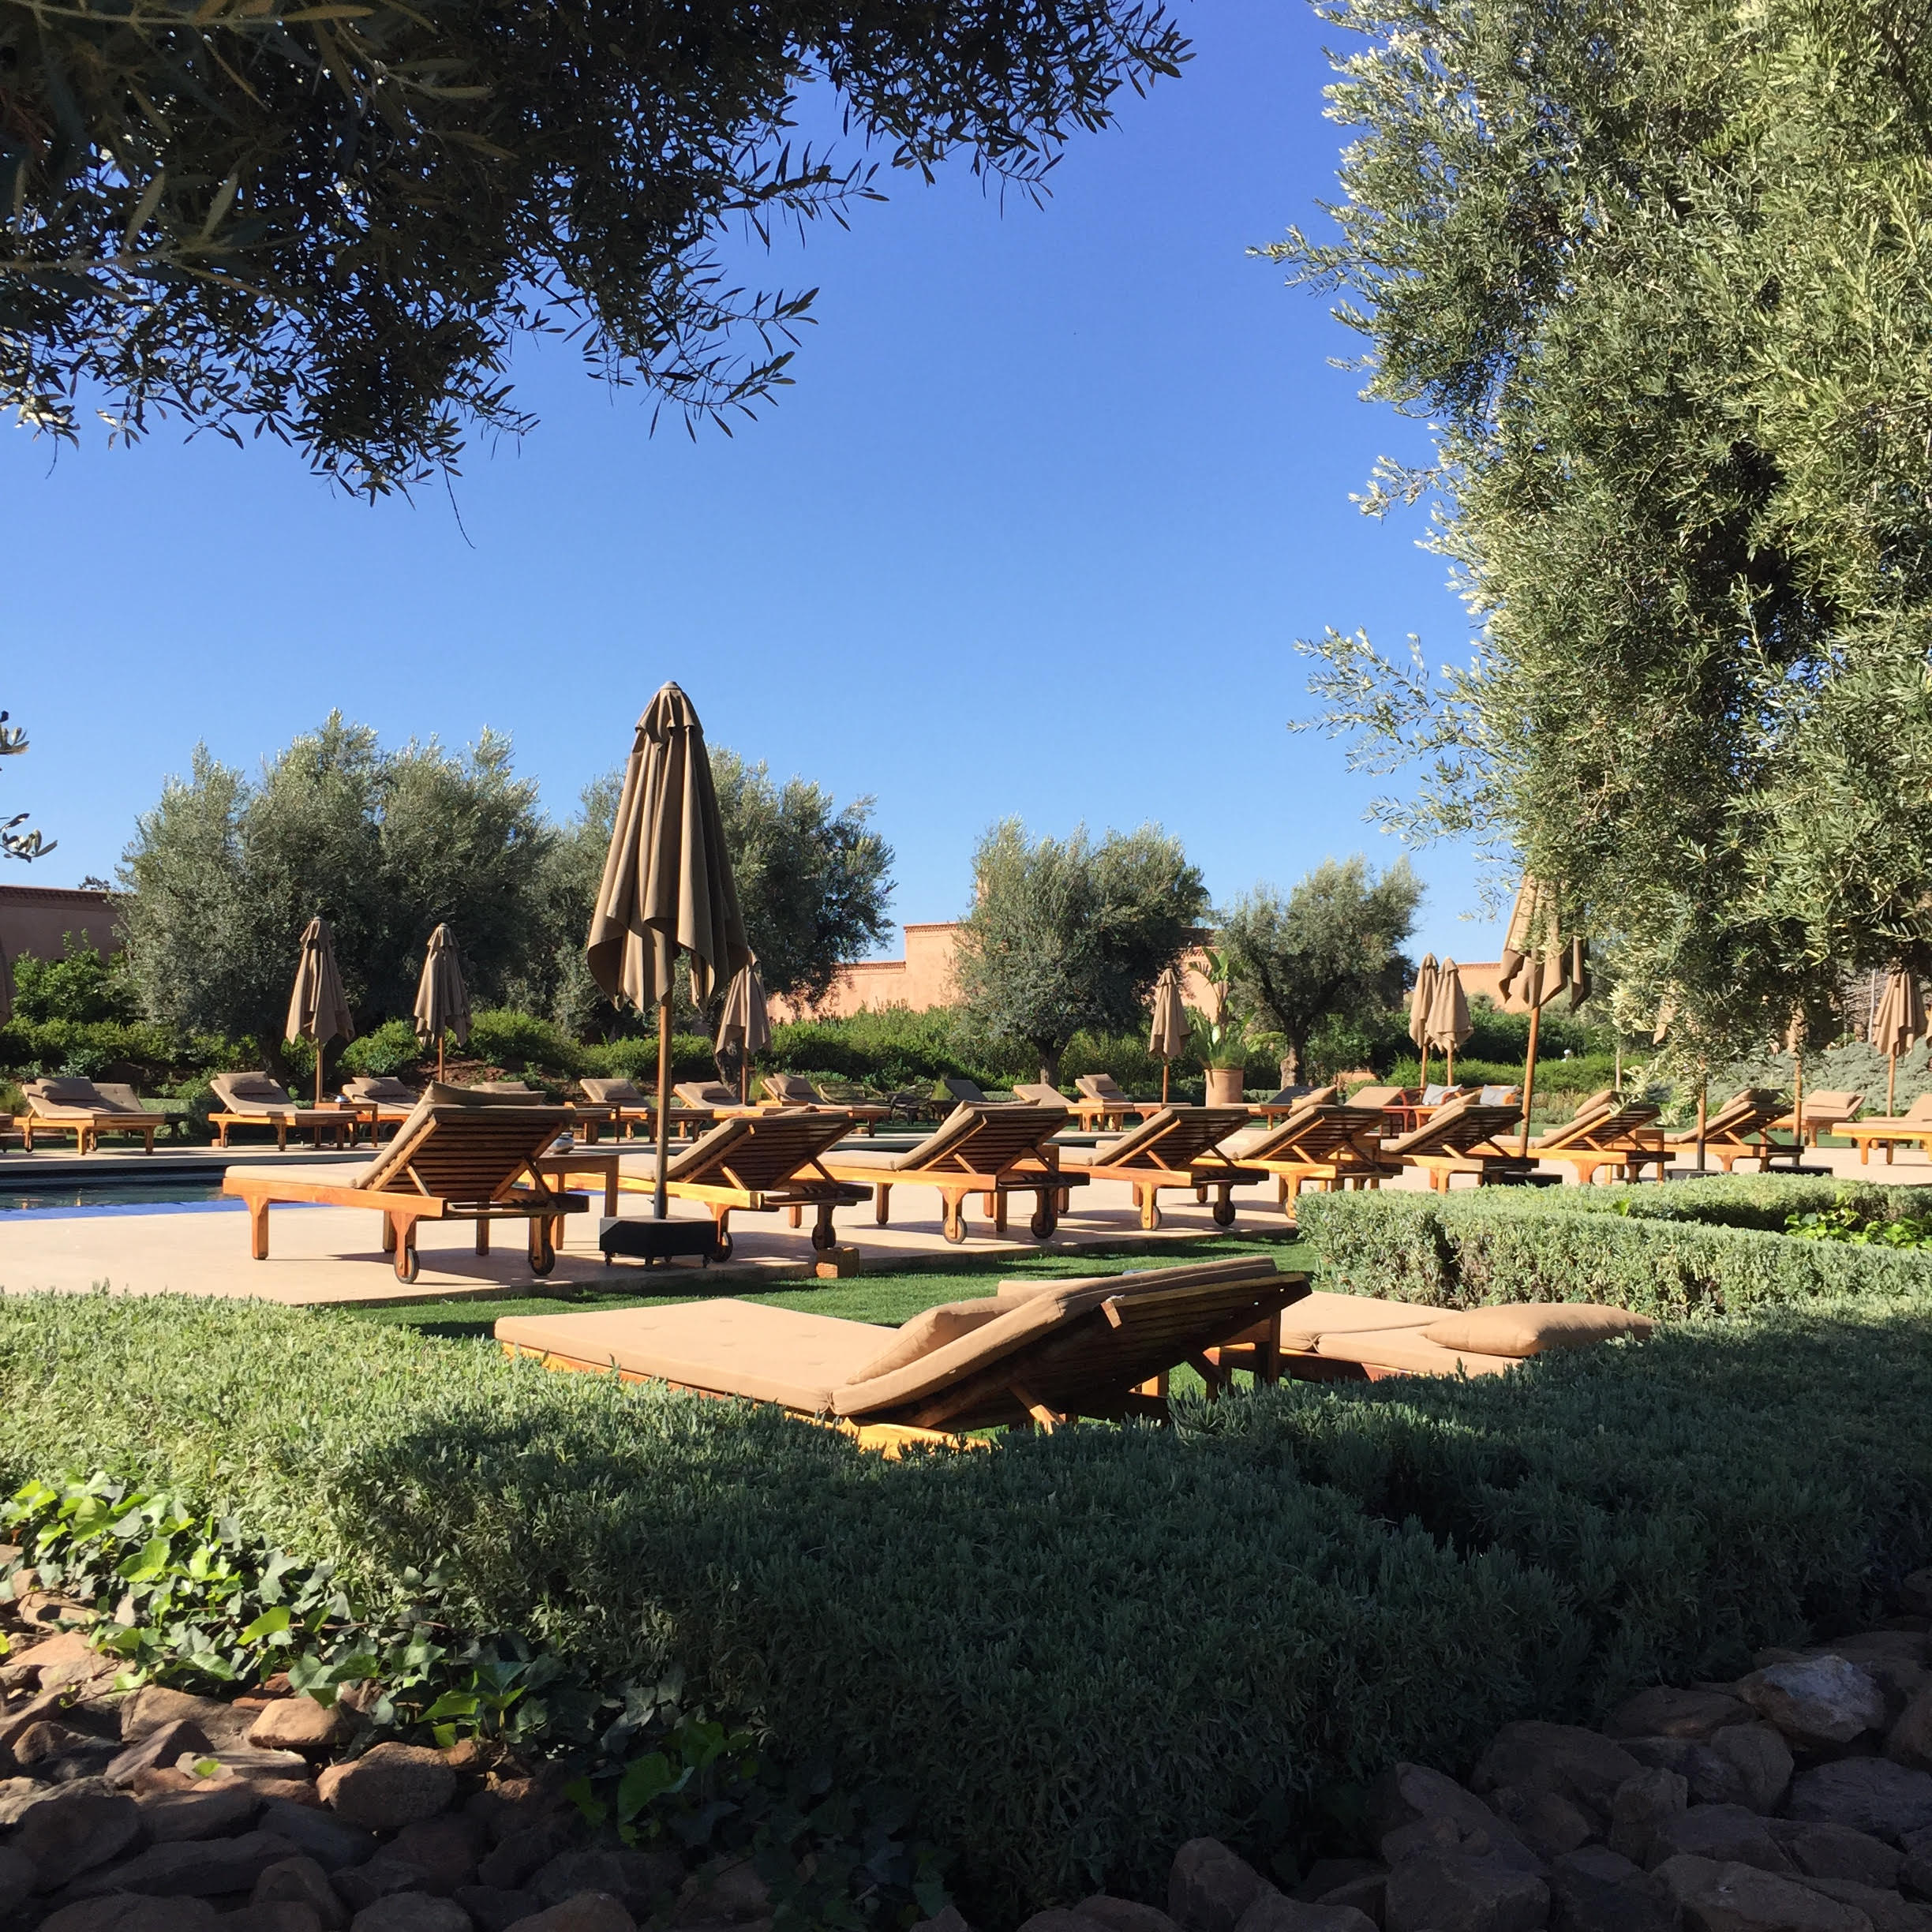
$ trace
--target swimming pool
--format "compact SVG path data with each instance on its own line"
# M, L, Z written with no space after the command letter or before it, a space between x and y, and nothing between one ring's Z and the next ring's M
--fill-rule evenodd
M0 1212L69 1215L85 1213L181 1211L240 1209L243 1203L221 1196L219 1180L156 1178L140 1181L77 1181L66 1183L0 1184Z

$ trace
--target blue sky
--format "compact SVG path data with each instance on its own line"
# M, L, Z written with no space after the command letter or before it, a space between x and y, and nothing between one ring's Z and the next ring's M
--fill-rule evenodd
M1044 209L988 196L961 167L930 188L893 178L889 201L779 247L764 273L822 291L782 399L732 437L650 424L635 392L611 395L555 346L519 354L519 398L542 422L521 445L473 447L451 504L440 490L372 507L336 495L279 445L158 434L134 449L57 450L15 429L0 445L9 549L5 702L34 747L0 771L0 805L31 808L61 849L13 881L62 885L111 871L140 812L204 739L220 758L249 766L337 706L394 739L504 730L560 818L587 778L619 762L650 693L673 676L693 695L713 741L876 802L877 824L897 850L897 919L943 919L964 910L975 836L1011 812L1043 833L1159 821L1181 836L1221 900L1262 879L1286 887L1326 855L1398 856L1361 813L1383 782L1350 777L1339 747L1285 727L1311 708L1294 638L1361 624L1386 646L1417 631L1436 660L1463 653L1467 627L1419 526L1369 522L1350 504L1378 453L1421 454L1419 429L1356 398L1357 379L1328 363L1354 346L1323 304L1247 253L1330 197L1342 130L1322 118L1323 29L1297 0L1223 0L1182 11L1198 51L1181 79L1125 104L1120 127L1070 148ZM1416 945L1470 959L1496 957L1468 853L1437 847L1414 856L1428 889Z

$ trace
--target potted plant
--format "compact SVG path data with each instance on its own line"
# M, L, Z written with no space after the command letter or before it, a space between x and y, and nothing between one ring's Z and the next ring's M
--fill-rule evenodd
M1188 1008L1192 1051L1204 1069L1207 1105L1239 1105L1242 1101L1245 1067L1252 1042L1246 1019L1234 1012L1229 1002L1227 963L1224 954L1211 951L1206 954L1208 998L1203 1008Z

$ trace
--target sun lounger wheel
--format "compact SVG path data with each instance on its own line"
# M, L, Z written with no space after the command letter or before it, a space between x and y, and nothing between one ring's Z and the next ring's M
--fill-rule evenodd
M1236 1208L1231 1201L1222 1200L1215 1202L1211 1211L1211 1217L1215 1225L1223 1228L1233 1226L1236 1218Z
M836 1245L837 1238L835 1232L829 1222L814 1222L811 1235L811 1245L814 1249L822 1251L829 1249Z
M1029 1222L1030 1230L1035 1238L1044 1239L1053 1234L1057 1226L1058 1215L1053 1205L1047 1202L1037 1208Z
M713 1250L713 1258L721 1262L730 1259L734 1246L734 1237L728 1229L718 1229L715 1234Z
M421 1265L419 1256L413 1243L400 1243L395 1257L395 1271L399 1279L406 1284L414 1283L418 1278Z
M556 1252L548 1219L534 1216L530 1220L530 1264L533 1273L541 1278L552 1272L555 1264Z

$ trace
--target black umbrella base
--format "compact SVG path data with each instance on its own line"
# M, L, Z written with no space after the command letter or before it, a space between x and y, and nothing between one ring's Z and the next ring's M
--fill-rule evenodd
M616 1256L641 1260L646 1267L660 1263L668 1265L676 1256L698 1256L707 1267L713 1259L722 1259L711 1223L687 1220L623 1218L604 1220L598 1242L607 1265Z

